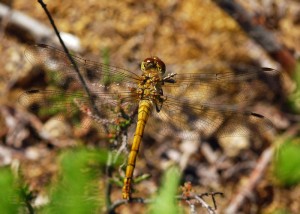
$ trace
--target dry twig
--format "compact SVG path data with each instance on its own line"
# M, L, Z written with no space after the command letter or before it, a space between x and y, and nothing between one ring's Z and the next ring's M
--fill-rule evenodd
M292 73L295 69L296 63L295 59L285 46L278 41L272 33L267 30L262 26L254 22L252 16L239 4L234 0L213 0L216 4L232 17L249 36L257 43L275 60L280 63L285 70L288 71L291 76Z
M268 147L262 154L256 165L256 166L252 172L246 185L241 186L239 191L238 192L231 201L229 205L225 211L225 213L231 214L233 213L237 213L238 209L240 208L244 201L246 199L256 186L261 178L263 177L265 170L267 167L273 156L274 147Z
M59 44L55 34L54 34L52 30L45 25L38 21L22 13L11 9L7 6L1 3L0 4L0 18L4 19L6 23L4 26L9 29L12 28L17 29L23 33L17 35L22 36L27 35L36 43L48 43L57 45ZM76 51L80 51L81 47L79 38L75 36L68 33L61 33L62 37L66 44L71 50Z

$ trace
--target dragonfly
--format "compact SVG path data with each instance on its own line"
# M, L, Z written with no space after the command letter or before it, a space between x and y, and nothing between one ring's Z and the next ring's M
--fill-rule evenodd
M182 134L180 136L188 139L193 137L188 130L194 130L198 133L209 133L221 137L249 136L249 126L262 133L274 127L271 121L262 115L240 107L236 105L218 103L217 99L210 99L209 96L218 95L221 90L225 91L232 89L228 85L240 84L244 86L251 80L256 80L262 72L269 73L277 73L273 68L246 69L240 75L228 70L216 71L210 69L195 73L167 73L165 64L158 56L152 56L143 60L141 64L141 74L125 69L84 59L73 54L72 57L78 67L80 77L74 70L74 66L69 60L65 52L53 47L43 44L29 46L25 51L25 56L33 65L40 64L46 66L52 78L60 85L61 89L49 90L31 89L20 95L19 102L23 105L33 110L42 109L47 113L55 112L64 109L63 113L57 118L62 118L73 113L77 113L79 109L94 120L102 133L113 132L117 124L130 120L131 124L135 124L135 131L128 158L122 191L123 200L132 198L133 174L138 153L144 132L158 126L161 133L167 132L170 127ZM90 94L78 91L82 86L82 79ZM240 100L246 101L247 97L242 95Z

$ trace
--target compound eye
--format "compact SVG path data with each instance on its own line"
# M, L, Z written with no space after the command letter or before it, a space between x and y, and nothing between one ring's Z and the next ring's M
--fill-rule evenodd
M141 67L142 71L153 68L156 68L155 61L153 58L147 58L145 59L144 59L141 65Z
M154 58L146 58L146 60L145 58L143 62L148 63L154 63Z
M155 57L152 58L156 61L157 67L162 71L160 72L165 73L166 67L164 62L159 58L155 56Z

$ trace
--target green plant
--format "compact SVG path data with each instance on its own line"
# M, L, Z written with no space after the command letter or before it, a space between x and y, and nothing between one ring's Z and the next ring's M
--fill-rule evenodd
M20 193L18 187L18 182L14 175L13 174L10 168L6 167L0 169L0 187L1 191L0 198L0 213L10 214L11 213L18 213L18 211L22 208L21 203Z
M50 198L50 203L43 209L43 213L95 213L95 211L100 209L105 205L101 199L104 198L103 191L100 190L98 181L101 177L100 168L103 167L106 162L107 156L107 152L97 150L79 149L64 152L61 157L61 174L56 185L52 188L52 192Z
M174 167L171 167L164 175L163 181L158 194L156 198L155 197L155 201L150 207L150 213L152 214L171 213L173 214L182 213L179 207L175 197L178 191L178 187L180 179L180 174L178 168Z
M274 171L276 176L283 185L289 186L298 184L300 181L300 160L299 156L300 152L300 139L298 138L299 139L293 138L295 139L289 138L291 139L286 139L282 146L281 145L279 149L277 155L275 159L275 169Z

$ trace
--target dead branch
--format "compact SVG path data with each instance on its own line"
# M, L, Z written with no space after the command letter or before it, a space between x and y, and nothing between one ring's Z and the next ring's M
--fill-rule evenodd
M6 19L6 17L9 17L7 23L7 29L17 29L16 32L22 32L22 34L18 34L18 36L22 36L26 35L33 40L33 43L43 43L52 44L58 47L59 43L55 34L52 29L41 23L41 22L30 17L25 14L15 10L13 10L4 4L0 3L0 19ZM61 35L68 48L72 50L77 52L81 50L81 46L79 38L71 34L63 32Z
M231 201L229 205L225 211L225 213L231 214L232 213L237 213L238 209L240 208L244 201L246 199L256 186L261 178L263 177L265 170L267 167L273 156L274 149L271 145L271 147L267 148L262 154L256 165L256 166L252 172L246 185L241 186L238 192L235 196Z
M249 37L250 37L258 44L275 60L281 64L284 69L288 72L291 77L293 72L294 72L296 64L296 60L286 47L278 41L274 35L263 26L258 24L254 21L252 16L239 4L234 0L213 0L216 4L236 21Z

